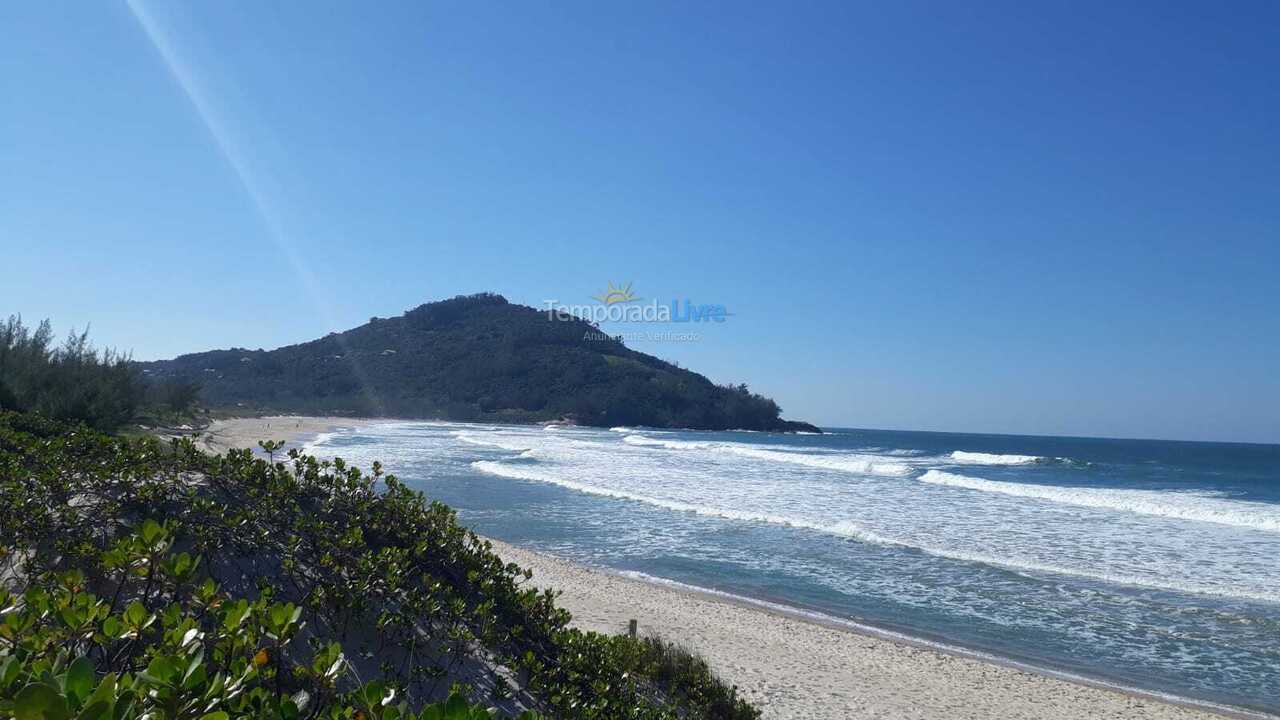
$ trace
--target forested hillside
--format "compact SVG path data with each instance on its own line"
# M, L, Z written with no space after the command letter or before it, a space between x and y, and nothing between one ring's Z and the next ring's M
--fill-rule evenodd
M741 386L718 386L702 376L604 338L587 322L551 320L544 311L511 303L497 294L478 294L423 305L394 318L375 318L363 326L312 341L268 351L235 348L186 355L170 360L138 364L151 381L198 383L203 403L212 407L311 413L523 422L566 419L589 426L638 425L703 429L817 430L809 425L781 420L778 404Z

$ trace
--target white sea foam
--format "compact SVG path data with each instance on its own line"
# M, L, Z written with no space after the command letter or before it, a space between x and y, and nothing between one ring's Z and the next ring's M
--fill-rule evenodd
M893 616L912 626L919 607L946 621L920 626L946 636L957 622L1028 637L1043 630L1063 641L1059 648L1086 648L1106 668L1137 667L1181 677L1201 666L1262 688L1274 608L1280 608L1280 532L1265 529L1280 509L1213 490L1231 483L1199 482L1192 472L1180 479L1201 493L1112 494L1124 477L1157 483L1179 467L1110 463L1084 473L1064 468L1082 461L1040 460L1033 444L1000 448L1024 453L1014 465L993 466L957 460L951 453L978 449L959 438L928 452L910 439L871 439L858 433L815 438L628 429L616 433L580 427L545 433L541 427L407 424L364 429L358 442L318 437L313 443L365 467L376 458L433 496L484 512L473 523L545 523L525 507L554 508L554 524L579 521L602 531L549 536L553 543L612 564L616 551L641 554L638 567L669 567L654 559L687 556L694 583L701 558L734 563L733 576L797 582L805 594L775 593L783 603L822 591L833 609L886 604ZM907 477L875 478L814 467L850 459L912 468ZM1015 487L966 488L938 480L941 472L994 478ZM1209 508L1255 513L1197 523ZM1055 453L1087 458L1087 449ZM1054 497L1026 496L1028 487ZM508 508L506 492L523 504Z
M465 443L483 447L492 447L519 452L524 452L531 448L527 438L506 436L495 432L483 432L453 431L452 436Z
M950 458L958 463L967 464L994 465L1018 465L1039 463L1049 461L1049 459L1038 456L1009 454L997 454L977 452L955 451L950 454Z
M988 480L930 469L919 478L921 482L1042 500L1064 504L1242 527L1270 532L1280 532L1280 511L1273 506L1245 501L1231 500L1209 493L1053 486Z
M904 449L873 447L859 448L861 452L887 456L911 458L922 456L928 454L924 451L915 449Z
M1014 556L1000 556L942 546L914 538L892 536L849 521L828 523L817 520L689 502L567 479L555 471L531 465L517 465L496 461L474 461L471 466L483 472L507 478L548 483L584 493L638 502L670 510L745 522L758 522L810 530L882 546L895 546L920 551L936 557L998 567L1017 572L1070 576L1111 583L1151 589L1276 602L1280 602L1280 593L1181 581L1173 578L1156 578L1089 567L1077 567Z
M623 441L632 445L680 450L702 450L776 462L782 462L821 469L868 475L892 477L906 477L914 471L909 465L887 460L881 456L857 454L818 454L766 448L749 444L739 443L669 440L660 440L638 435L627 435Z
M1280 533L1274 529L1280 509L1219 495L1147 491L1153 496L1116 494L1110 488L1075 488L1018 483L962 489L938 478L957 464L950 456L903 456L890 448L838 447L737 442L715 434L635 432L617 436L584 429L546 434L540 427L418 426L377 427L379 442L345 446L340 453L355 465L381 459L390 466L421 462L419 473L448 475L450 462L490 475L554 484L576 491L641 503L675 512L806 529L823 535L922 553L917 562L937 563L928 556L1001 568L1037 577L1076 577L1128 586L1280 603L1280 577L1275 572L1275 553L1280 550ZM892 473L921 477L923 483L897 478L853 482L829 470L834 462L859 473L864 463L888 465ZM478 457L467 445L494 448L493 457ZM1043 472L1034 464L1021 465L1030 481ZM1054 496L1028 497L1026 488ZM312 442L331 451L327 437Z
M301 451L310 455L319 455L318 450L329 443L338 433L334 432L322 432L317 434L303 445Z
M783 462L823 469L861 474L891 477L906 477L914 471L909 465L886 461L880 457L854 454L846 455L816 455L763 449L746 446L736 446L723 449L736 455L778 462Z
M494 475L514 479L549 483L584 493L639 502L679 512L687 512L736 520L757 521L789 525L787 520L779 516L716 509L683 502L659 498L640 493L598 486L566 479L553 472L548 472L529 465L514 465L498 461L474 461L472 465L475 469Z
M740 521L765 523L800 528L838 535L881 545L902 544L848 523L843 523L832 526L808 520L775 514L716 507L657 497L652 495L590 484L567 479L555 472L528 465L516 465L499 461L473 461L471 466L483 472L507 478L549 483L584 493L633 501L676 511Z
M652 447L661 447L671 449L691 450L702 449L711 449L721 443L677 440L661 440L635 434L630 434L623 437L623 442L632 445Z

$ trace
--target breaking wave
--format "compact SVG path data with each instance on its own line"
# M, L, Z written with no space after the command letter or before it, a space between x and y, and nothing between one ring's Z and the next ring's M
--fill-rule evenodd
M950 458L957 463L968 464L993 465L1017 465L1053 462L1053 459L1038 456L1006 454L996 454L977 452L955 451L950 454Z
M1180 582L1173 580L1158 582L1150 578L1041 562L1025 558L996 556L978 552L959 551L909 538L891 537L851 522L826 523L775 514L716 507L656 497L642 493L593 485L567 479L532 465L514 465L498 461L481 460L470 463L477 470L505 478L548 483L584 493L638 502L674 511L748 522L759 522L810 530L882 546L897 546L948 559L997 567L1016 572L1073 576L1098 581L1165 591L1186 592L1205 595L1280 602L1280 593Z
M520 438L508 438L495 432L483 432L453 431L452 436L462 442L472 445L484 447L491 447L518 452L525 452L531 449L527 441L522 442Z
M888 477L907 477L914 470L910 465L887 461L883 458L872 455L846 454L816 454L770 449L743 444L699 441L660 440L638 435L628 435L623 439L627 444L650 447L659 447L676 450L701 450L769 461L787 463L820 469Z
M1272 506L1244 501L1225 499L1209 493L1073 487L1043 485L988 480L930 469L919 478L920 482L1041 500L1070 505L1119 511L1199 522L1215 523L1271 532L1280 532L1280 513Z

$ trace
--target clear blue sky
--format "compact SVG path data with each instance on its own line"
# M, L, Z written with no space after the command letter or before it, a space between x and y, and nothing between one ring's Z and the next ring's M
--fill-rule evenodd
M139 0L133 3L10 3L0 10L0 311L53 320L59 332L91 322L95 339L149 359L223 346L278 347L460 293L495 290L518 302L587 301L610 281L632 281L641 297L723 303L736 315L694 343L633 343L721 381L744 381L779 400L788 415L828 425L1280 442L1280 3L950 3L179 3Z

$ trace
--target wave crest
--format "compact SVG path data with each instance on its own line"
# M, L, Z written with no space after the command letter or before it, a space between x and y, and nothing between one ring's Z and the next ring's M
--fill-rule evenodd
M479 432L455 431L450 434L459 441L472 445L483 447L492 447L520 453L528 452L531 448L528 442L521 442L519 438L508 438L495 432Z
M1198 522L1214 523L1270 532L1280 532L1280 514L1271 506L1245 501L1225 499L1208 493L1055 486L987 480L930 469L919 478L920 482L1041 500L1063 504Z
M659 447L676 450L702 450L761 460L786 463L827 470L888 477L906 477L914 471L909 465L887 461L874 455L840 454L820 455L768 449L744 444L654 439L640 435L627 435L623 440L628 444L649 447Z
M950 459L963 464L999 465L1019 465L1052 462L1052 459L1038 456L1009 454L997 454L978 452L955 451L950 454Z
M1092 580L1157 590L1280 602L1280 594L1274 592L1169 581L1160 583L1149 578L1041 562L1025 558L992 556L979 552L960 551L908 538L889 537L853 522L825 523L767 513L733 510L650 496L645 494L597 486L566 479L531 465L515 465L494 461L474 461L472 467L488 474L514 479L547 483L589 494L633 501L675 511L747 522L757 522L809 530L882 546L902 547L938 557L1001 568L1018 573L1037 573L1080 577Z

